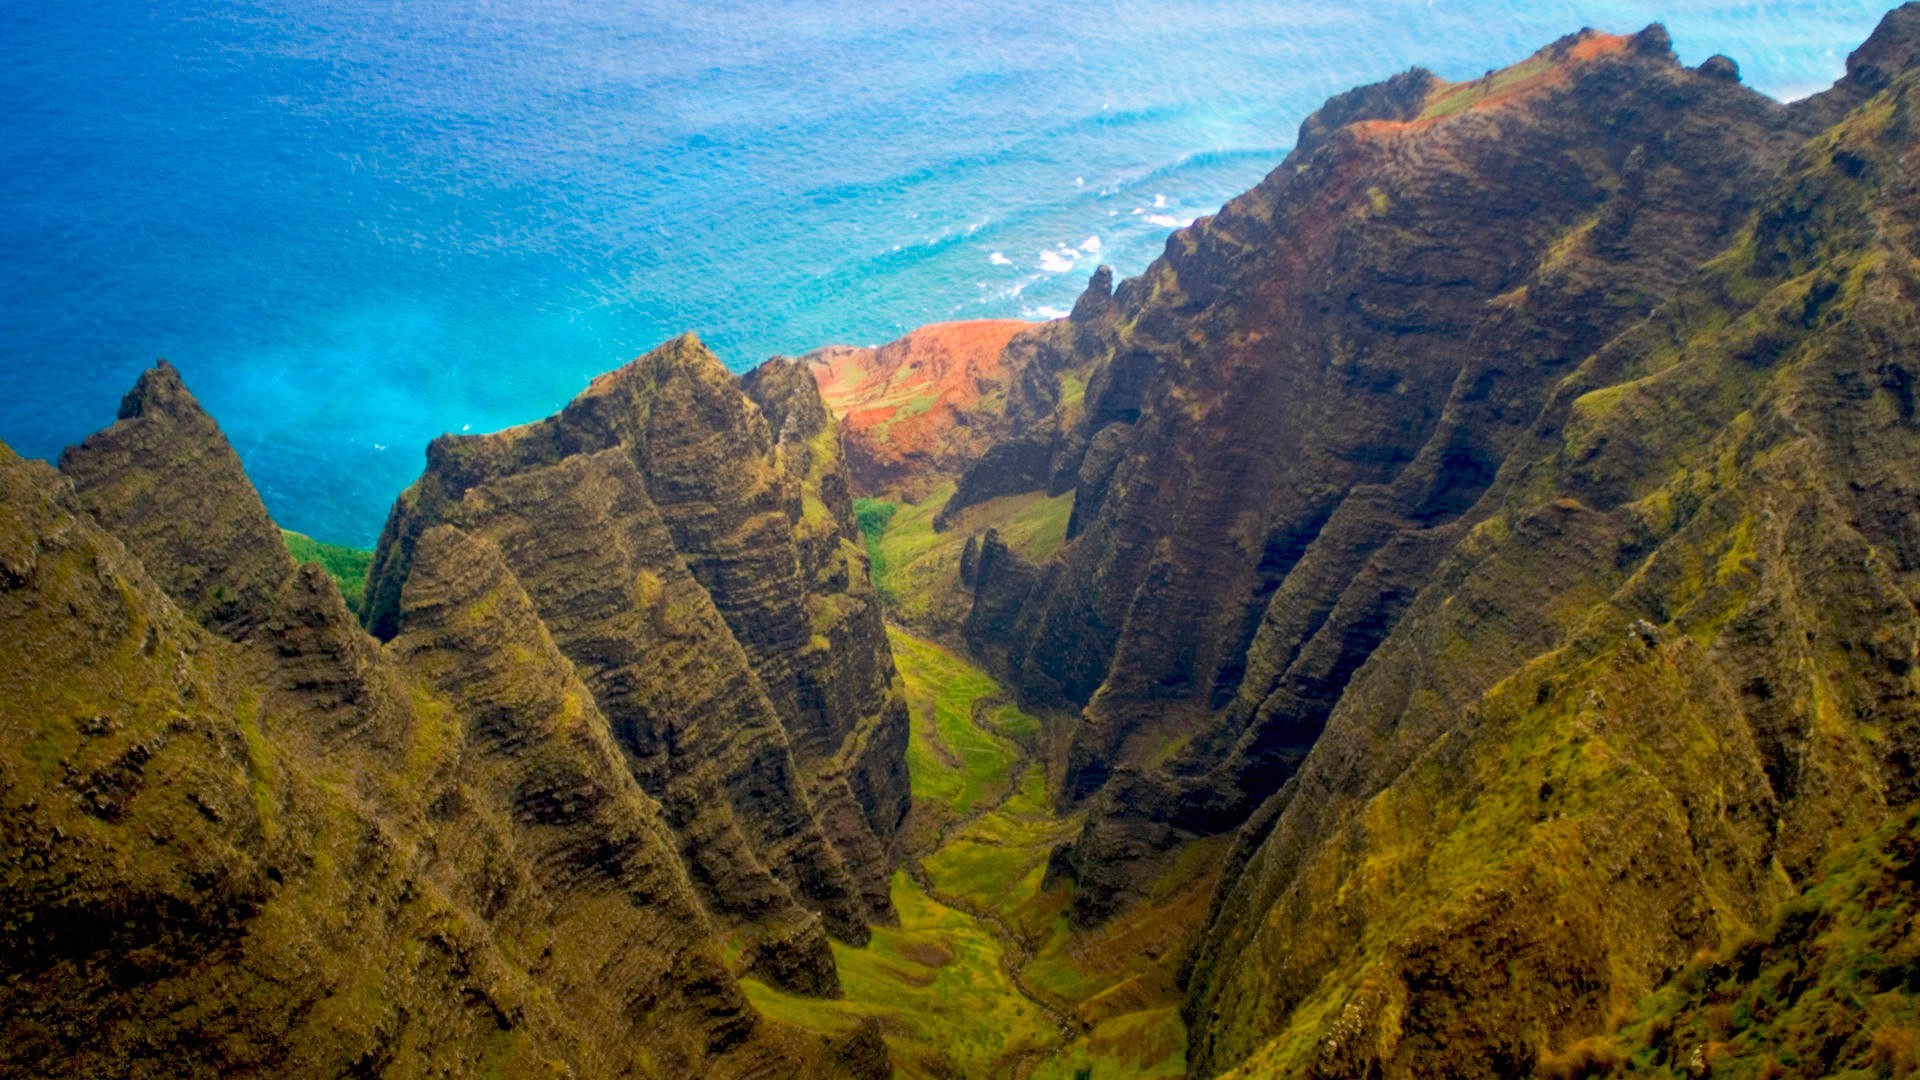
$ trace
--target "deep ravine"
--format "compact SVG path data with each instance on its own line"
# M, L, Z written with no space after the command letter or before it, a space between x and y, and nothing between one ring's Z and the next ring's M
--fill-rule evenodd
M1173 944L1201 909L1211 882L1201 859L1168 880L1159 901L1135 918L1093 931L1075 931L1067 920L1068 891L1044 881L1048 856L1078 831L1079 819L1054 811L1062 727L1017 709L997 684L970 661L936 643L895 626L889 635L914 714L908 758L916 807L902 833L902 865L892 885L899 926L878 927L866 948L834 947L845 995L838 1001L804 999L746 980L748 994L763 1013L830 1034L875 1017L882 1024L899 1077L1017 1077L1026 1080L1069 1080L1080 1075L1174 1077L1184 1074L1184 1038L1176 1011Z

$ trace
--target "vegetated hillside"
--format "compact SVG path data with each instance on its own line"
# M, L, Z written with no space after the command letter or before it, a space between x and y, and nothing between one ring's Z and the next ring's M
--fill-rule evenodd
M1247 829L1190 983L1195 1059L1208 1072L1251 1057L1245 1070L1351 1075L1381 1066L1426 1073L1491 1065L1516 1072L1616 1023L1696 953L1731 948L1768 925L1800 889L1823 882L1825 860L1876 831L1920 796L1920 500L1920 441L1910 387L1920 363L1920 278L1911 244L1920 196L1906 172L1920 141L1920 72L1907 71L1797 153L1730 247L1647 318L1562 379L1464 535L1349 684L1304 765ZM1655 1039L1641 1065L1710 1066L1719 1042L1771 1021L1803 995L1841 993L1852 1024L1871 1029L1879 990L1896 995L1879 1021L1913 1030L1912 940L1905 941L1907 976L1857 986L1844 958L1697 1044ZM1877 1067L1872 1037L1789 1040L1790 1019L1749 1049L1780 1050L1778 1065L1810 1076Z
M165 363L144 374L112 426L65 455L61 472L0 452L0 867L0 1072L15 1075L323 1075L828 1076L885 1074L886 1052L872 1029L822 1039L758 1016L735 981L742 970L803 993L832 993L836 976L814 906L852 937L881 909L860 887L887 874L880 838L904 812L904 722L841 485L833 502L832 426L804 374L759 380L763 411L731 380L709 379L692 342L666 350L688 364L644 363L611 385L630 387L641 371L696 380L712 418L762 453L741 463L775 490L753 534L784 544L808 605L803 647L846 654L835 668L757 638L753 655L726 632L719 605L674 552L634 470L593 459L612 480L544 494L642 523L623 535L555 532L535 537L558 568L611 542L664 600L639 612L656 636L703 644L724 656L726 685L699 686L689 669L657 693L660 713L697 698L721 716L753 715L765 726L732 741L753 747L768 810L748 838L727 806L689 821L672 787L681 772L726 779L736 759L689 760L695 732L646 728L595 666L571 659L591 624L544 618L554 579L513 572L529 538L501 525L513 487L489 487L495 516L418 523L402 561L389 552L378 583L384 646L360 628L320 565L294 566L226 440ZM866 706L841 732L812 712L772 715L773 679L787 678L783 701ZM715 865L753 883L714 908ZM677 741L682 755L665 763L641 756L641 737ZM638 389L616 404L607 383L592 415L618 423L609 406L641 407ZM674 452L657 444L648 463L667 469Z
M1007 433L961 474L936 523L1007 496L1072 497L1067 543L1035 560L988 531L969 539L953 573L970 594L966 638L1029 706L1081 709L1060 807L1084 813L1082 832L1052 863L1085 926L1141 903L1140 888L1200 838L1236 832L1236 849L1187 975L1188 1063L1196 1075L1461 1075L1636 1066L1701 1071L1718 1055L1797 1073L1905 1068L1913 1038L1911 918L1883 905L1895 886L1862 884L1839 906L1824 868L1869 844L1913 802L1920 509L1916 477L1912 91L1920 8L1895 10L1830 92L1785 106L1743 89L1731 60L1681 67L1659 27L1628 38L1584 32L1485 80L1448 85L1419 70L1336 98L1304 125L1298 147L1261 186L1171 239L1165 257L1115 291L1101 274L1068 319L1020 335L1008 352ZM1759 963L1815 948L1822 966L1803 983L1758 985ZM1802 893L1831 914L1821 937L1779 922ZM1642 1001L1696 959L1698 974Z

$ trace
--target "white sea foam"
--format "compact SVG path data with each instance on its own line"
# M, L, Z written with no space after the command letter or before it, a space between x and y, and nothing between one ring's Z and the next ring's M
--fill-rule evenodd
M1023 309L1023 317L1031 319L1035 318L1049 320L1064 318L1070 313L1066 310L1048 305L1039 306Z
M990 255L988 260L990 264L997 266L1012 266L1013 262L1000 251L995 251Z
M1079 250L1091 254L1096 253L1102 250L1103 244L1100 237L1096 235L1090 237L1084 242L1080 246Z
M1146 217L1148 222L1157 226L1172 228L1182 227L1182 221L1169 215L1159 214L1153 214Z
M1045 250L1040 253L1039 260L1039 268L1046 273L1063 273L1073 269L1075 258L1070 251L1066 254L1055 250Z
M1157 209L1161 209L1167 207L1168 203L1165 194L1155 194L1153 206Z

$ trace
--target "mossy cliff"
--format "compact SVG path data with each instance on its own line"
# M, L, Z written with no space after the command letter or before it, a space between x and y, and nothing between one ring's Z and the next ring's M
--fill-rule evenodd
M1893 11L1831 91L1785 106L1744 90L1730 60L1681 67L1663 31L1569 36L1517 67L1457 86L1418 71L1336 98L1304 125L1297 149L1261 186L1171 239L1162 260L1116 289L1099 275L1070 318L1017 336L1004 357L1014 429L960 473L936 525L1010 497L1071 500L1065 545L1031 556L986 530L968 539L938 585L964 592L964 639L1030 708L1079 711L1056 810L1081 824L1048 866L1084 932L1153 906L1149 885L1199 846L1231 835L1234 848L1185 976L1188 1066L1196 1076L1573 1074L1619 1068L1893 1072L1912 1067L1913 953L1897 868L1843 887L1831 867L1898 860L1916 791L1920 442L1915 425L1914 110L1920 7ZM877 551L905 543L903 507L878 530ZM1797 904L1821 909L1814 931L1791 920Z
M0 455L0 1073L102 1075L1020 1076L1912 1075L1920 1066L1920 951L1914 926L1920 731L1920 4L1893 11L1832 90L1786 106L1744 89L1729 59L1683 68L1663 32L1570 35L1514 68L1455 85L1418 70L1330 100L1265 182L1187 230L1136 280L1098 272L1068 318L1039 326L943 327L828 364L776 360L737 380L690 336L600 378L554 417L498 434L436 439L371 557L361 621L320 564L296 566L223 436L165 364L143 375L113 424L50 467ZM829 410L880 409L847 435Z
M1606 1034L1688 961L1759 935L1804 888L1819 896L1829 858L1904 820L1920 789L1920 615L1920 456L1909 387L1920 342L1912 237L1920 196L1902 165L1920 146L1920 72L1899 69L1872 81L1881 88L1791 157L1730 244L1646 318L1557 383L1475 516L1346 688L1306 761L1246 829L1189 987L1200 1069L1355 1075L1378 1068L1426 1073L1553 1064L1580 1041ZM1784 1052L1803 1075L1872 1067L1870 1046L1844 1040ZM1664 1055L1709 1069L1724 1031ZM1891 17L1887 37L1920 22L1910 9ZM1802 970L1809 985L1842 973Z
M809 378L764 372L744 388L696 339L679 339L606 376L550 420L492 435L442 438L429 446L427 472L396 504L375 556L368 589L368 621L376 636L392 637L420 536L445 523L496 544L559 646L593 692L642 786L661 801L705 903L756 950L763 937L781 953L808 952L807 981L830 993L833 967L822 930L853 943L864 941L871 920L890 918L888 840L906 810L906 710L894 678L830 423ZM747 393L756 389L769 401L765 412Z
M25 1075L319 1075L830 1076L885 1073L886 1053L871 1032L824 1039L759 1017L735 982L740 969L805 993L834 993L838 981L821 922L852 938L886 910L884 836L904 811L904 715L869 594L845 496L817 521L800 504L832 493L833 456L800 454L792 439L832 447L830 421L792 406L779 444L731 377L702 384L766 449L752 466L775 492L759 534L787 538L804 619L798 646L768 634L743 647L676 550L630 459L615 451L562 462L550 474L489 487L494 509L411 530L402 576L386 558L379 614L385 645L363 631L319 565L296 568L220 432L164 364L142 376L115 425L65 456L66 476L0 449L0 827L2 1072ZM745 717L719 746L690 720L664 734L678 755L653 759L602 651L576 662L565 649L612 649L594 630L644 620L651 648L682 667L649 705L648 719L695 700L715 717ZM661 605L621 614L619 588L589 616L548 619L556 576L517 576L513 560L545 543L559 569L599 556L591 541L607 540ZM502 522L512 496L577 511L549 519L579 531L533 538ZM758 770L752 804L709 798L690 815L681 784L732 784L740 769ZM768 683L785 678L782 701L859 702L866 713L775 713ZM702 642L722 659L695 662L660 641ZM613 511L636 526L610 539L591 530ZM726 609L743 622L775 602L758 595ZM855 655L827 664L815 637ZM705 684L699 663L732 665ZM719 549L726 530L697 534Z

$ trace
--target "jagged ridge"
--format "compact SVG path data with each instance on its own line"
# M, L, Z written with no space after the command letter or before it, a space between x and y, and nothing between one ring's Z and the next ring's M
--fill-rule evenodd
M643 771L537 609L499 544L446 523L414 533L399 590L383 594L384 647L360 628L320 566L294 567L224 437L166 365L144 374L114 426L66 455L67 478L0 451L0 605L4 605L4 842L6 1072L219 1076L248 1071L625 1075L884 1075L886 1054L873 1030L825 1041L759 1018L741 994L697 882L687 874L685 830L642 786ZM885 734L890 668L882 642L877 656L787 666L792 685L863 671L874 678L870 719L795 715L818 733L851 728L860 738L809 759L818 790L856 806L841 830L898 817L903 766ZM831 994L837 983L816 915L794 905L787 884L769 876L738 965L795 989ZM857 642L864 568L853 545L824 543L819 526L801 529L826 615L814 618L820 636ZM789 454L782 494L819 499L835 462ZM565 463L645 499L631 460L616 452ZM683 567L674 588L704 607L709 632L726 634L713 603ZM832 426L815 400L816 431L794 420L791 431L830 446ZM728 689L769 710L755 672ZM730 380L734 422L759 418ZM811 817L794 834L827 847ZM870 918L842 869L841 894ZM565 498L593 502L588 475ZM862 858L886 859L870 831ZM831 708L861 688L819 695ZM837 574L856 596L828 591ZM672 551L656 515L654 542ZM829 569L824 551L853 562Z

